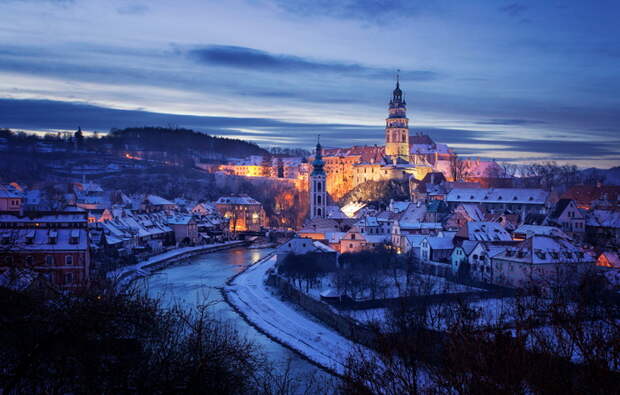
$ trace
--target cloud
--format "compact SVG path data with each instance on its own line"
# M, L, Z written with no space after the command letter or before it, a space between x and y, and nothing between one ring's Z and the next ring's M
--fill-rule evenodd
M500 11L512 17L520 17L528 8L528 7L522 4L516 2L505 5L499 8Z
M520 125L518 126L527 125L536 125L545 124L548 122L538 120L516 119L492 119L488 120L475 122L475 124L482 125L498 125L511 126Z
M228 67L256 71L281 72L330 72L370 78L393 78L394 70L366 66L353 63L345 63L333 61L317 61L292 55L280 54L275 54L252 48L236 46L210 45L205 47L189 50L188 55L197 62L210 65ZM406 70L401 72L402 78L413 81L428 81L438 79L439 73L429 70Z
M216 135L246 139L265 146L280 145L310 147L314 144L317 132L322 135L322 142L327 146L371 145L383 143L384 134L383 127L354 124L288 122L270 118L200 116L159 113L137 110L121 110L80 103L43 100L26 100L0 99L0 127L31 130L72 130L80 126L86 130L107 131L114 128L175 125ZM605 144L587 139L579 140L516 140L508 138L503 130L483 131L460 129L413 127L409 133L424 132L438 142L461 147L457 150L460 155L487 157L501 154L501 160L516 160L538 155L539 160L596 160L601 158L620 161L620 140L616 139Z
M325 17L354 20L360 20L365 22L378 23L397 20L407 17L415 16L423 13L436 7L436 1L392 0L341 0L337 1L329 0L273 0L272 2L280 9L291 14L303 17Z
M128 4L121 7L117 8L117 12L122 15L143 15L147 13L149 9L149 7L143 4Z

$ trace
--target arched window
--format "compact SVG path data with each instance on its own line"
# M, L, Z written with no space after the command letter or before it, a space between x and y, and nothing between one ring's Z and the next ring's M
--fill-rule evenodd
M317 216L321 216L322 215L321 212L321 208L317 208Z
M321 197L319 194L317 197L317 204L321 204Z
M321 192L322 184L321 182L317 182L317 191L320 192Z

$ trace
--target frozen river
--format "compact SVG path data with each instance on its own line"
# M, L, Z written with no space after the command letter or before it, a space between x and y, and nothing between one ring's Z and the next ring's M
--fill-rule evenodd
M260 346L271 361L282 369L290 359L292 372L302 374L312 374L320 370L288 349L271 340L246 323L229 305L224 302L218 288L224 286L226 281L233 275L242 270L245 264L256 261L270 252L270 249L258 249L236 248L201 255L193 257L157 272L147 278L139 280L139 285L144 288L151 297L161 299L164 305L179 302L190 308L206 302L217 302L211 310L221 319L233 323L242 336L247 337Z

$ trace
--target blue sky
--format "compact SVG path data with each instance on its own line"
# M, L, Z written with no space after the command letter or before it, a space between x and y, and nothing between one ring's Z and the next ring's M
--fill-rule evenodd
M386 105L397 69L401 69L401 79L407 100L412 133L422 131L451 146L462 155L514 161L556 160L586 166L608 167L620 165L620 39L620 27L616 21L620 6L614 1L392 1L264 0L188 1L0 0L0 126L30 130L83 129L101 131L135 125L178 125L220 135L246 138L264 146L283 145L310 147L318 132L326 145L382 144Z

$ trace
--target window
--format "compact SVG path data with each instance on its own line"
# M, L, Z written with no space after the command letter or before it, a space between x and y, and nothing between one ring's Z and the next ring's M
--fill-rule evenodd
M26 259L26 264L30 266L33 265L34 261L34 257L32 256L27 256Z
M65 276L65 284L72 284L74 280L74 276L73 273L66 273Z
M51 266L54 264L54 257L50 255L49 255L47 256L46 257L46 265Z
M68 265L73 265L73 256L69 255L68 255L66 256L65 257L65 264Z

